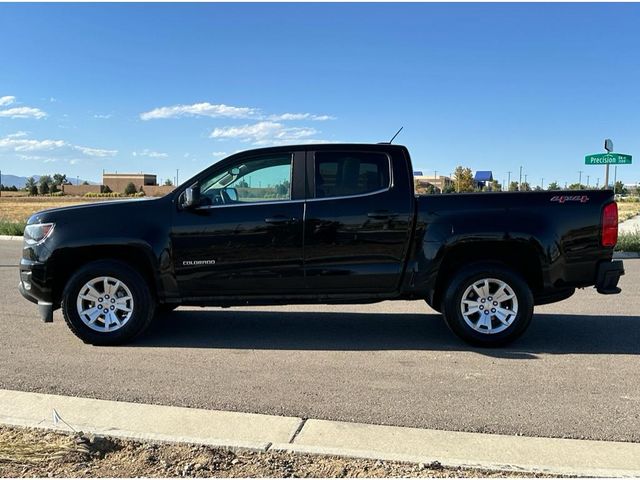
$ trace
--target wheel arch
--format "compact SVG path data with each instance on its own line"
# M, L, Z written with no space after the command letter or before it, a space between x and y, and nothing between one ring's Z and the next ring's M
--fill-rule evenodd
M521 275L533 293L541 291L543 287L542 264L537 249L531 244L515 241L506 242L502 241L497 242L489 241L475 241L457 245L449 248L444 255L438 269L432 300L434 305L440 305L445 293L447 286L455 274L462 268L473 263L483 262L503 264Z
M149 248L139 245L106 245L82 246L64 249L57 253L52 259L55 266L53 277L53 297L59 306L65 286L71 277L79 268L93 261L106 261L111 260L120 261L135 269L147 282L153 296L156 297L159 290L159 280L156 274L153 256Z

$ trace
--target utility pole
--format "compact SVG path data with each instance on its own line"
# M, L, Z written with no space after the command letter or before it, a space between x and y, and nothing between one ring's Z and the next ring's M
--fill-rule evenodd
M434 186L435 188L435 183L437 180L437 170L434 170ZM443 191L439 192L442 193L442 192ZM436 189L437 191L437 186Z
M596 187L597 190L599 187L599 178L597 178Z
M582 172L580 169L579 174L579 183L580 187L582 185L581 182L583 170Z
M590 177L591 176L587 175L587 187L589 187L590 183Z
M544 178L541 178L541 187L544 191Z
M617 165L615 165L614 168L614 196L616 192L617 174Z
M176 187L178 186L179 182L179 169L176 169Z
M511 173L513 172L509 171L507 172L508 174L507 189L508 191L511 182L510 181Z
M526 173L524 176L524 181L525 185L527 183L527 179L528 175Z
M0 169L0 198L2 195L2 173Z
M522 166L520 166L519 171L519 179L518 188L519 192L521 190L522 178Z

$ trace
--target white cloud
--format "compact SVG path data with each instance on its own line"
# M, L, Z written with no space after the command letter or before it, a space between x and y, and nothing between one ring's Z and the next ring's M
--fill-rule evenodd
M9 149L17 152L32 151L46 151L64 147L67 144L61 140L40 140L28 139L21 135L15 136L15 134L0 138L0 149Z
M1 97L0 98L0 106L4 106L12 104L15 102L15 96L3 96Z
M299 121L303 120L322 121L333 120L337 118L329 115L319 115L308 113L287 113L266 115L259 108L249 107L239 107L222 104L212 104L208 102L202 102L188 105L183 104L161 107L140 114L140 119L145 120L186 117L199 117L230 118L264 120L275 121Z
M264 145L289 142L309 141L311 137L319 132L313 128L303 127L286 127L281 123L266 121L249 125L215 128L210 135L211 138L225 139L236 139L258 145Z
M249 118L258 114L258 110L253 108L245 107L238 107L221 104L212 104L208 102L204 102L188 105L181 104L177 105L157 108L139 115L142 120L188 117L196 117L200 116L211 117L240 118Z
M0 110L0 117L16 119L14 118L31 118L40 119L46 117L47 115L45 112L37 108L31 107L14 107L6 109Z
M211 155L215 158L221 158L227 156L227 153L224 151L215 151L214 153L213 151Z
M269 120L278 121L288 121L305 120L322 121L333 120L337 117L326 115L318 115L307 113L283 113L285 114L273 115L268 116Z
M86 155L96 157L111 157L117 155L117 150L111 150L94 148L75 145L71 147L76 150L81 152Z
M0 150L12 151L18 153L19 158L26 159L37 159L38 155L22 155L23 152L48 152L55 151L58 157L64 157L79 151L86 156L93 157L111 157L117 155L117 150L111 150L75 145L63 140L51 139L38 139L28 138L27 132L17 132L0 138Z
M108 119L112 118L113 115L111 114L95 114L94 113L93 118L100 119Z
M136 151L132 152L132 156L137 157L137 156L153 158L168 158L168 154L167 154L163 152L158 152L147 149L145 149L141 151Z

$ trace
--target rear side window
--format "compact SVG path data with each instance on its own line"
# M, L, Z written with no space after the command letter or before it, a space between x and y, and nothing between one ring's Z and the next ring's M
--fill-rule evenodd
M390 163L387 155L380 153L350 152L315 152L315 197L320 198L348 196L368 193L386 189L390 186Z

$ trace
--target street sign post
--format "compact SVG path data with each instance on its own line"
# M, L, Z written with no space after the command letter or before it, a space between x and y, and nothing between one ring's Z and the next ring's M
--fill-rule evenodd
M602 153L598 154L585 155L585 165L613 165L632 164L632 157L631 155L616 153Z
M604 147L607 153L603 153L587 155L585 157L585 165L605 165L605 188L608 188L609 184L609 165L619 165L632 164L632 156L627 154L615 153L613 151L613 144L611 139L605 139Z

